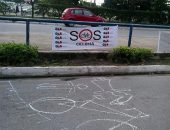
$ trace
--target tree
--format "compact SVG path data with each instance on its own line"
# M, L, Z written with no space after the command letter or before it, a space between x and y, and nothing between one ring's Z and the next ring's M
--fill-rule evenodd
M78 5L79 4L79 0L70 0L72 1L74 5Z
M164 11L168 9L167 1L169 0L153 0L152 5L152 10L157 11Z
M151 4L153 0L105 0L103 6L106 7L119 10L150 10L151 6Z
M112 0L104 0L104 3L101 5L104 7L111 8L112 2Z
M71 5L78 5L79 4L79 0L39 0L39 1L47 4L51 4L55 5L58 4Z
M152 1L154 0L138 0L138 6L139 10L151 10Z
M94 3L83 1L82 0L79 4L82 6L89 7L96 7L96 4Z
M5 3L0 1L0 14L1 12L4 16L5 15L8 7L9 6Z
M104 6L107 7L114 9L127 10L132 10L136 9L137 5L139 0L105 0L104 2Z

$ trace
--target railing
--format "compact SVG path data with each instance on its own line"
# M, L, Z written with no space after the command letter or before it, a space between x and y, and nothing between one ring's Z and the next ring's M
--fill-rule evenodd
M114 23L104 22L106 23L100 22L82 22L76 21L62 20L46 19L41 19L25 18L9 17L0 17L0 20L17 21L24 21L26 24L26 44L29 45L30 39L30 23L33 22L51 23L55 23L72 24L87 25L91 25L95 26L99 25L104 26L113 26L118 25L120 27L129 27L129 31L128 46L129 47L131 46L131 42L133 33L133 29L134 27L139 28L149 28L166 29L170 29L170 25L157 25L141 24L132 24L128 23L130 24L122 23Z

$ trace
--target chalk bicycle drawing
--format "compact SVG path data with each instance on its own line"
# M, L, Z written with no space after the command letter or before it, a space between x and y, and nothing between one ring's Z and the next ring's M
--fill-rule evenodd
M61 115L68 112L72 111L74 109L80 109L88 111L90 111L98 113L103 113L107 115L111 118L105 118L99 117L101 118L87 119L87 120L80 123L73 129L76 130L97 130L99 129L95 127L100 125L101 130L115 130L119 129L124 130L138 130L138 127L130 123L133 121L133 120L146 117L150 117L149 116L138 109L134 107L129 108L128 104L131 100L133 97L133 95L128 93L132 90L124 90L114 89L111 84L111 79L101 78L95 78L90 82L97 88L92 90L92 88L85 84L75 84L71 81L67 81L63 84L56 84L46 83L40 84L35 88L38 90L61 90L67 91L67 93L61 97L62 96L56 97L44 97L33 101L29 103L27 103L20 97L18 92L15 89L11 83L9 82L13 90L21 101L26 103L29 108L30 108L38 114L45 118L48 121L52 120L48 117L43 115L45 114L56 115ZM91 95L86 97L81 97L81 101L79 96L81 92L87 93L91 93ZM63 128L59 130L71 130L68 128ZM47 110L47 106L52 106L48 109ZM116 119L117 116L122 117ZM107 124L108 125L103 125L103 124Z

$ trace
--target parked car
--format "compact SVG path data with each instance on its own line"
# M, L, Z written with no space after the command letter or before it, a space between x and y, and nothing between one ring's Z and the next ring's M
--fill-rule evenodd
M94 14L89 10L84 8L66 8L62 14L63 15L59 18L62 20L69 20L82 21L97 22L105 22L105 19L103 17L99 16L98 16ZM71 26L68 24L66 24L66 26Z

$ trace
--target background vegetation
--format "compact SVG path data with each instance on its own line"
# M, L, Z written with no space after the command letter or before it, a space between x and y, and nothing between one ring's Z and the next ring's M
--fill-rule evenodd
M109 59L110 59L115 63L126 63L130 64L137 63L144 63L149 60L153 57L153 54L151 50L150 49L142 48L131 48L123 46L121 46L117 48L113 48L113 49L109 54Z
M98 6L93 3L83 2L79 0L75 2L73 2L73 0L68 1L68 0L59 1L61 0L49 0L51 1L46 0L42 0L37 3L37 8L39 8L39 13L44 17L46 15L53 18L56 17L60 17L62 12L65 8L77 6L80 7L84 7L89 9L96 14L102 16L110 21L117 22L122 22L141 23L161 24L169 24L170 20L169 13L170 15L170 8L167 4L167 0L105 0L105 2L102 6Z
M29 66L38 65L42 66L49 65L85 65L85 63L89 65L92 64L92 65L105 64L123 63L133 64L140 63L144 63L149 60L153 55L152 51L148 49L141 48L137 48L121 47L115 48L110 52L108 54L104 53L93 54L93 53L72 53L39 53L37 47L16 43L12 43L8 42L9 43L0 43L0 66Z
M105 2L100 6L98 6L94 3L85 2L82 0L35 0L34 4L35 8L35 9L34 13L43 17L54 18L59 18L61 15L64 9L70 7L84 7L89 9L93 12L98 15L100 15L107 19L108 21L117 22L145 23L158 24L169 24L170 22L170 6L167 4L168 0L105 0ZM2 15L6 15L6 10L8 9L8 5L4 3L0 2L0 12ZM24 0L12 0L15 2L19 4L24 3Z
M32 65L38 62L38 51L37 47L29 46L28 46L24 44L19 44L8 42L10 43L0 43L0 65L4 65L25 66L25 65L27 66Z

